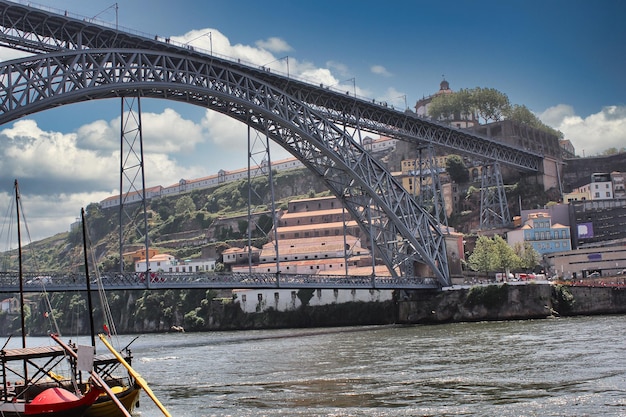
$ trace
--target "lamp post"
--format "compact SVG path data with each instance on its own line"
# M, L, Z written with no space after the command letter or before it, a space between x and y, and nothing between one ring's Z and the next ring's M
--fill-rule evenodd
M210 54L213 55L212 38L212 32L210 31L208 32L206 32L190 40L183 44L183 46L190 46L190 45L192 42L205 36L207 36L209 37L210 45Z
M264 69L273 63L284 60L286 62L287 74L287 78L289 78L289 61L288 56L284 56L284 57L279 58L267 63L262 65L261 68Z

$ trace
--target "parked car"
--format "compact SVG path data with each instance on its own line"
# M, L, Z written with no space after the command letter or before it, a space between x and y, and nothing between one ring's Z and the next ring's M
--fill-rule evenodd
M601 277L601 276L600 272L596 272L598 271L592 273L587 276L589 278L597 278Z
M30 285L37 284L43 284L48 285L52 283L52 277L48 276L38 276L30 280L26 281L26 284Z

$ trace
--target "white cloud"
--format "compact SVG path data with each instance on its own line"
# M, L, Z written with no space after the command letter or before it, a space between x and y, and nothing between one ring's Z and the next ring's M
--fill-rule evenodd
M384 66L380 65L374 65L370 67L370 71L375 74L377 75L381 75L387 77L393 76L392 75Z
M206 130L212 144L214 145L211 151L220 155L219 162L220 165L213 165L211 173L217 173L220 169L231 170L247 167L248 131L248 126L223 114L207 110L201 124ZM251 153L259 153L265 149L266 139L252 128L250 132ZM272 142L270 139L271 153L271 160L280 160L291 156L288 152L278 145L272 146ZM263 155L257 158L263 160ZM256 160L254 163L260 163L260 160Z
M584 117L576 115L573 107L561 104L547 109L538 116L541 121L554 128L563 132L564 138L570 140L574 146L578 155L595 155L613 147L619 149L626 146L626 106L607 106L597 113Z
M119 193L120 157L119 116L110 120L94 117L92 121L77 128L72 132L47 131L39 127L35 120L23 119L0 129L0 176L11 179L7 184L0 184L0 204L9 198L13 177L21 181L25 201L29 200L30 220L36 222L32 227L42 237L66 230L78 215L81 207ZM214 174L221 169L232 170L246 167L247 143L248 129L246 125L219 113L207 110L201 120L190 120L165 104L162 111L142 113L146 186L172 185L182 178L191 179ZM249 65L264 67L268 70L329 87L337 91L365 97L374 97L371 93L356 84L356 79L347 66L339 62L329 61L322 67L284 54L293 49L285 40L278 38L259 39L254 45L232 44L228 38L213 27L191 31L181 36L171 37L171 41ZM404 106L404 94L390 88L385 95L385 100L399 108ZM270 141L272 160L276 161L290 156L286 150ZM11 59L25 54L0 48L0 59ZM390 75L384 67L377 66L371 69L379 75ZM264 142L265 138L253 132L254 141ZM256 144L253 151L260 150Z
M34 120L19 120L13 126L0 131L0 136L5 144L0 152L2 162L0 166L0 175L5 176L34 180L40 179L41 191L44 193L50 183L58 181L60 189L69 189L81 182L88 184L99 183L114 166L112 158L106 159L90 150L80 149L77 145L77 135L73 133L46 132L40 129Z
M347 66L345 64L334 61L328 61L327 60L326 65L329 69L336 71L339 75L343 77L347 77L349 74L349 70Z
M265 40L260 40L255 43L257 47L263 49L268 50L274 53L283 53L291 51L292 47L288 43L282 39L277 37L271 37Z
M392 87L390 87L385 91L385 95L376 101L384 102L393 107L400 110L404 109L409 106L406 93L399 91Z
M42 194L34 193L32 189L18 180L20 191L21 211L20 215L25 221L27 227L22 230L22 244L24 245L62 232L69 231L70 225L80 217L80 209L85 207L91 202L100 201L109 196L106 192L83 193L64 193ZM0 207L10 207L14 199L13 191L0 192ZM17 236L3 236L6 247L1 248L0 252L17 247ZM15 213L8 213L4 212L8 217L3 220L3 224L15 230L15 226L7 222L15 222Z

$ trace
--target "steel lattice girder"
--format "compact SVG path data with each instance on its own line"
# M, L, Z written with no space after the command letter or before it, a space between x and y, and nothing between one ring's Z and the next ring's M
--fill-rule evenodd
M203 59L221 60L222 64L232 66L254 78L260 79L294 97L316 110L328 120L342 125L375 132L403 140L420 144L428 143L455 153L459 153L490 162L494 161L523 171L536 172L540 170L542 155L498 142L486 137L459 130L418 117L414 114L395 111L382 105L363 100L302 81L201 53L184 46L161 42L144 35L139 35L96 24L92 22L61 15L22 5L0 0L0 43L12 48L36 52L49 52L55 50L112 48L147 49L164 52L175 52Z
M499 164L495 163L483 167L481 171L481 196L480 225L481 229L504 227L510 225L510 215L506 199L503 181L500 169Z
M166 98L203 106L228 115L262 131L298 158L324 179L333 192L346 203L346 207L359 223L366 235L370 235L392 275L412 276L414 262L421 262L429 266L442 285L449 285L449 273L443 235L435 220L425 212L380 163L332 123L306 105L272 86L216 61L199 60L193 57L149 51L107 49L57 52L12 61L0 67L0 124L59 105L94 99L117 97L131 93L150 98Z

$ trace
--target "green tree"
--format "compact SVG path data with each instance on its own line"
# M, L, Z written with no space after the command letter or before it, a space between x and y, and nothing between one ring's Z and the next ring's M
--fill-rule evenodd
M504 114L506 119L544 131L560 138L564 137L563 133L551 127L546 125L533 113L524 105L513 105L506 110Z
M191 196L187 194L188 195L181 196L177 201L175 205L175 212L178 214L185 214L190 213L196 210L195 205Z
M491 239L485 236L480 236L476 242L476 245L473 252L468 259L468 266L473 270L487 274L496 268L497 264L495 256L494 243Z
M540 263L541 259L541 255L535 250L530 242L525 242L522 244L521 242L517 242L514 247L514 250L520 260L519 267L525 270L530 270Z
M462 89L457 93L441 94L433 98L430 103L428 108L429 116L439 120L446 120L464 118L469 118L474 115L480 119L482 118L485 123L502 120L505 114L509 111L510 105L508 97L504 94L495 89L477 87L473 89Z
M511 106L507 95L493 88L483 88L477 87L470 91L468 96L471 97L473 110L478 117L483 119L486 123L498 121L502 120L505 114Z
M241 236L245 236L247 235L248 227L248 221L246 220L239 220L238 223L238 229L239 233Z
M539 120L534 113L531 112L526 106L522 105L513 105L508 111L506 115L507 119L514 121L518 123L527 125L535 127L540 123Z
M469 171L466 166L462 158L458 155L449 155L446 161L446 170L450 176L453 182L460 184L466 183L469 179Z
M449 94L441 94L434 97L428 105L428 113L431 118L439 120L449 120L454 119L456 115L460 115L462 112L462 101L456 92Z
M626 152L626 148L622 147L623 148L617 149L616 147L613 147L609 148L600 153L601 156L609 156L618 154Z
M497 235L493 237L494 250L495 248L496 262L497 266L500 271L507 274L507 277L509 272L520 264L520 259L515 252L501 236Z

